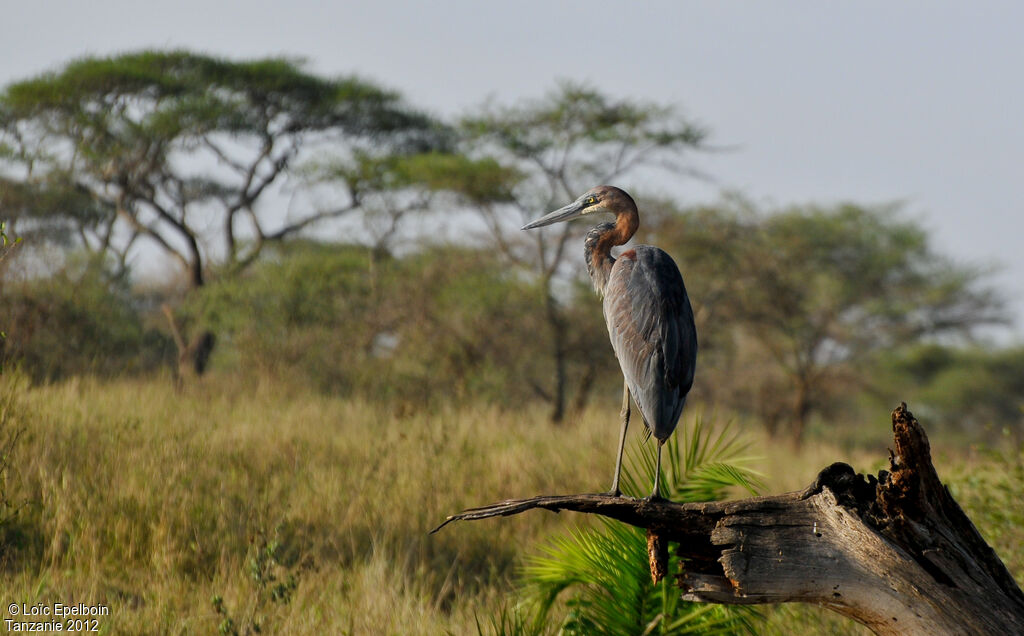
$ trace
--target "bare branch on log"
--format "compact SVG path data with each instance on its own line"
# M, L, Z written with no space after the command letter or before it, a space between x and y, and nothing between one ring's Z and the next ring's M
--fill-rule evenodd
M855 619L879 634L1024 634L1024 593L938 478L931 461L930 446L922 427L903 404L892 412L895 451L890 451L890 469L875 476L858 475L848 464L836 463L822 470L813 484L803 491L730 502L686 503L591 494L546 496L500 502L448 517L434 532L454 521L512 515L536 508L597 514L647 529L653 578L665 564L665 541L672 541L686 568L676 576L685 600L734 604L799 602L816 603Z

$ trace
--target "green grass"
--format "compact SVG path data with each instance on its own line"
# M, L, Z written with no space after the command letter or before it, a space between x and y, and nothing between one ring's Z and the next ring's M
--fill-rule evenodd
M453 511L510 497L603 490L609 486L617 437L617 407L591 409L575 422L552 427L542 404L512 413L481 406L414 413L329 397L272 383L245 385L222 376L178 393L167 379L103 382L83 379L34 388L9 373L0 376L0 434L22 430L2 482L17 514L0 515L0 588L7 603L97 602L111 607L102 628L113 634L243 633L258 624L264 633L411 634L474 633L495 623L516 596L516 569L549 538L590 522L584 517L535 513L453 526L434 536L427 532ZM855 457L824 444L811 445L795 458L788 447L773 445L755 434L755 448L765 456L755 467L766 476L768 493L803 487L829 462L842 459L862 470L877 470L885 449ZM974 500L982 484L956 480L956 491L993 545L1021 577L1020 519L993 518L993 509L1020 496L1022 485L1004 478L1000 497ZM767 611L769 628L788 633L821 631L862 633L846 620L818 610ZM983 462L964 454L961 475Z

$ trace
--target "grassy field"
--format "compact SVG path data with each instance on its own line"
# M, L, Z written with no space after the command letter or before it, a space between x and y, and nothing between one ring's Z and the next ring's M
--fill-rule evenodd
M272 384L245 385L220 377L178 393L166 379L102 382L84 379L34 388L10 373L0 376L0 436L21 430L2 481L9 500L2 526L1 602L7 619L9 603L87 603L110 607L100 626L108 634L247 633L257 622L263 633L412 634L474 633L515 600L516 564L550 536L587 521L578 516L539 513L455 526L431 537L427 531L453 511L504 498L543 493L592 491L607 487L613 465L617 408L595 407L564 427L550 426L541 408L506 413L482 406L409 414ZM945 449L936 444L942 474L1020 581L1024 566L1019 504L1022 488L1021 454ZM886 457L885 447L854 450L813 442L797 455L750 432L770 492L804 487L827 463L843 459L859 470L878 470ZM766 609L766 633L864 633L857 625L816 609Z

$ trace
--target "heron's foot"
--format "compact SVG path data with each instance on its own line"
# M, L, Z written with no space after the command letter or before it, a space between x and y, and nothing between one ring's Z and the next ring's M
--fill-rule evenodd
M610 496L615 497L623 497L621 490L618 488L614 488L610 490L602 493L601 494Z
M642 501L647 502L670 502L670 500L664 497L659 493L652 493L650 496L644 497Z

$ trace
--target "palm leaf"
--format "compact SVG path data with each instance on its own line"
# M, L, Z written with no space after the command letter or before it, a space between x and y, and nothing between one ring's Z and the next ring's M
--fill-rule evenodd
M550 622L555 603L566 593L565 615L558 620L561 634L706 634L752 632L756 613L752 608L683 603L672 576L655 585L650 581L645 531L603 518L599 529L573 529L566 535L553 537L535 556L528 557L521 573L524 598L535 607L534 626ZM718 430L705 426L699 417L668 442L663 450L663 494L676 501L702 501L722 498L737 488L757 495L761 483L758 475L749 468L750 458L743 455L749 445L728 425ZM656 463L652 446L639 442L631 447L622 473L623 490L634 493L650 492ZM679 571L679 558L670 555L669 571Z
M725 498L732 489L740 488L755 496L763 486L760 474L749 467L755 458L746 454L750 444L733 426L731 422L718 429L706 425L699 414L690 426L683 425L663 448L662 495L675 501L690 502L718 500ZM656 465L656 445L640 442L628 448L621 481L624 492L636 496L645 496L651 492Z

